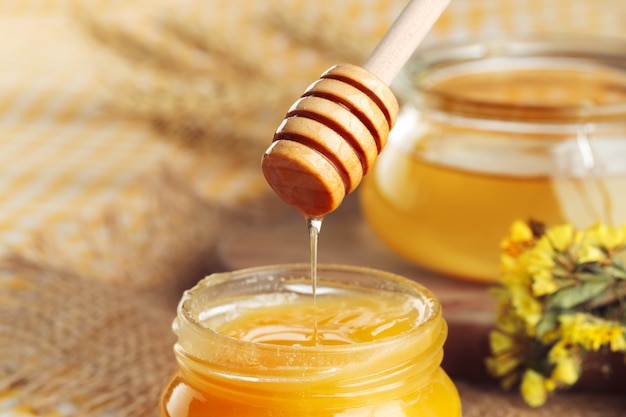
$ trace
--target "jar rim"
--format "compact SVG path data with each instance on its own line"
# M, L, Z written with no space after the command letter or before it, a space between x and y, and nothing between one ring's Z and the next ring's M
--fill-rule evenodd
M412 295L420 298L423 309L420 313L420 322L406 332L372 341L351 344L300 346L288 346L242 340L221 333L202 324L192 313L189 307L192 299L208 287L236 278L252 277L272 272L277 275L296 272L303 274L310 271L310 264L299 263L260 266L240 269L235 271L214 273L202 279L193 287L185 291L178 305L178 319L185 319L185 325L191 326L195 334L203 334L217 340L225 346L237 346L245 348L253 348L258 351L279 351L283 354L309 355L312 353L325 355L352 353L397 343L403 340L413 338L434 326L441 318L441 305L431 291L414 280L389 272L376 269L358 266L324 263L318 265L318 273L333 271L335 272L359 274L380 279L384 282L402 286L412 291ZM181 324L175 322L174 329Z
M622 125L626 123L626 43L623 39L602 36L549 34L533 35L510 34L499 37L489 37L483 36L449 40L418 48L391 86L401 101L408 102L432 111L472 119L482 119L529 124L577 124L592 123L602 125ZM533 66L551 68L555 71L564 70L569 66L582 72L602 72L603 76L611 77L610 82L616 82L616 97L605 103L588 100L566 104L543 101L525 103L488 100L483 97L463 97L456 91L438 91L432 86L463 74L487 75L499 71L527 70Z

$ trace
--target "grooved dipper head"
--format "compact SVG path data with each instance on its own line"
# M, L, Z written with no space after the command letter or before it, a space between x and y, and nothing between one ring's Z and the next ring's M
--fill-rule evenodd
M371 167L384 146L398 113L398 103L394 95L386 84L363 68L348 64L340 64L329 69L315 82L309 86L302 96L290 109L276 132L272 143L262 158L262 170L267 181L276 194L307 217L321 217L335 210L341 203L346 195L354 190Z

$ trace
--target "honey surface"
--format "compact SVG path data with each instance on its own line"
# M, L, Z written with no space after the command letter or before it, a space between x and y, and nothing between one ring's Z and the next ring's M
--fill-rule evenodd
M236 310L235 318L220 326L219 331L225 335L252 342L294 346L305 345L335 345L368 342L400 334L414 327L419 320L419 313L408 297L389 293L385 295L368 292L337 291L332 288L318 288L319 295L314 302L311 296L291 297L279 297L284 303L275 299L275 304L261 308L240 306Z

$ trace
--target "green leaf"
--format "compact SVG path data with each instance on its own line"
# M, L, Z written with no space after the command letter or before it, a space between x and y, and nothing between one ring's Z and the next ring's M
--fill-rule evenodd
M555 283L556 283L558 288L561 289L578 285L578 282L574 280L574 279L570 277L564 278L554 277Z
M614 265L613 265L606 267L606 272L611 276L618 279L626 279L626 272L624 269Z
M553 310L545 312L537 325L536 329L536 333L538 337L542 337L543 335L557 327L558 321L559 312Z
M558 267L556 267L552 269L552 273L553 277L561 279L571 279L572 275L572 272L562 267L556 266Z
M610 276L604 271L602 269L592 272L578 272L573 276L579 280L585 282L607 282L610 280Z
M578 286L565 288L551 295L547 300L547 305L548 309L569 309L586 302L592 299L606 289L611 283L605 279L599 279L593 280L589 279Z
M624 256L626 256L626 255L623 250L618 253L614 255L612 259L613 263L619 268L623 270L626 270L626 266L624 263Z
M618 300L614 286L610 285L604 290L597 294L593 299L588 302L584 306L586 310L591 310L599 308L603 308L605 309L609 306L616 303ZM604 311L601 315L606 316L608 311Z

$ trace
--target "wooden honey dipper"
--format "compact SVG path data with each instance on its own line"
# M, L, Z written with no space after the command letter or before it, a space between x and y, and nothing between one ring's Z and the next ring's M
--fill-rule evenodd
M278 196L309 218L320 218L338 208L345 196L355 190L362 178L369 170L382 150L398 113L398 103L389 86L446 7L450 0L410 0L383 38L363 65L340 64L332 67L323 73L319 80L310 85L288 111L285 118L275 133L272 143L262 157L262 169L267 182Z

